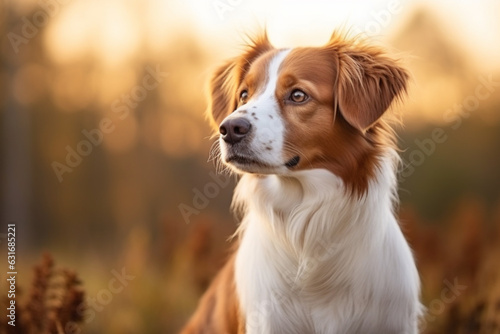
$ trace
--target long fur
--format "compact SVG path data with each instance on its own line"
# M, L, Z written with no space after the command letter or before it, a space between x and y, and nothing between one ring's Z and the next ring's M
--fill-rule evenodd
M419 301L420 282L412 254L395 217L397 156L393 133L381 117L394 100L400 99L409 77L405 69L379 49L335 34L325 46L317 48L273 49L265 34L255 40L241 55L218 68L211 80L208 112L214 127L237 120L250 124L237 142L225 141L222 136L212 150L230 169L242 175L234 193L233 208L243 219L236 233L238 248L200 301L198 309L182 333L189 334L416 334L422 307ZM305 103L289 103L290 91L298 87L315 95ZM225 159L232 155L246 158L232 163ZM248 94L248 101L239 99L242 89Z
M238 232L241 239L236 259L236 279L240 301L247 318L247 333L416 333L417 318L420 314L418 273L413 265L412 256L393 214L396 182L394 172L397 155L390 149L381 158L377 178L370 183L368 191L362 198L346 197L343 183L339 178L324 170L304 171L291 178L275 176L261 178L251 175L244 175L237 186L235 193L235 206L246 213Z

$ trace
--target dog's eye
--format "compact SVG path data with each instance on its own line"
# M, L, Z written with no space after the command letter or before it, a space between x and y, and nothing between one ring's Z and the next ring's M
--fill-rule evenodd
M301 103L305 102L309 98L307 94L301 90L299 89L294 89L290 95L290 100L296 103Z
M248 96L248 91L246 90L242 90L244 91L241 91L239 98L240 103L244 103L243 104L247 102Z

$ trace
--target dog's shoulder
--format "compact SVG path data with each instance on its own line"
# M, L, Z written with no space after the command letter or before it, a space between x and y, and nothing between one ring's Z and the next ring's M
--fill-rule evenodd
M181 332L181 334L244 334L244 322L239 311L239 305L236 292L234 276L235 252L229 258L225 265L214 279L206 292L205 292L198 305L197 310L190 319L188 323Z

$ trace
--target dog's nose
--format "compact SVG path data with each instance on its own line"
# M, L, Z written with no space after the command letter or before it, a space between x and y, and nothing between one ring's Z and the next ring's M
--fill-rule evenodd
M219 128L219 131L223 140L230 144L235 144L239 142L250 132L251 126L250 122L244 118L240 117L238 118L230 118L223 121Z

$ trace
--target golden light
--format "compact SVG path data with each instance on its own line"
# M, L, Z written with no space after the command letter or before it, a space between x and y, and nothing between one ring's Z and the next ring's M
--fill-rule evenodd
M246 35L256 33L265 27L273 44L278 47L302 45L320 45L325 43L333 31L339 28L377 40L384 39L383 44L390 44L389 40L402 31L409 18L419 6L430 10L438 19L450 41L465 45L463 57L472 59L479 68L490 69L494 66L500 66L500 44L495 42L499 39L500 26L493 13L500 5L492 0L483 0L480 5L470 0L461 1L459 6L450 0L425 5L409 0L354 0L349 2L282 0L213 0L204 2L188 0L182 2L150 0L143 3L114 0L76 0L62 5L58 14L51 18L46 38L47 47L52 58L59 63L97 61L103 72L99 84L99 102L104 106L126 92L138 75L132 66L137 60L166 59L171 63L190 63L184 57L192 42L198 41L220 60L238 53ZM419 98L423 104L418 117L433 121L440 118L426 110L434 110L433 104L456 99L460 92L460 87L450 87L445 78L438 78L432 83L427 83ZM56 76L56 88L59 98L70 95L77 99L76 107L86 106L90 92L82 92L82 96L77 96L75 84ZM171 105L179 101L185 102L187 96L203 92L196 88L193 83L178 87L182 94L172 103L170 94L162 96L163 103ZM183 66L172 70L172 76L183 75L187 80L200 75L200 68ZM448 85L446 98L434 103L434 91ZM162 145L169 152L179 151L163 138ZM26 93L18 92L17 96L27 101ZM192 39L182 40L183 36L196 36ZM460 40L453 41L453 36L459 36ZM169 122L164 122L165 126L170 129ZM161 138L171 137L164 133Z
M96 24L96 17L91 6L84 2L80 1L75 1L64 6L59 14L52 19L47 29L46 39L47 49L51 58L60 63L71 62L88 56L93 40L92 30Z
M69 67L53 75L51 87L55 103L62 111L71 112L81 111L82 110L89 106L96 96L96 75L81 67Z
M53 18L48 29L47 38L48 51L52 58L58 62L65 63L85 59L92 55L105 66L117 66L131 59L138 50L141 38L141 29L138 23L139 18L133 11L133 7L117 0L108 0L106 1L75 1L64 6L59 14Z
M97 101L104 112L110 111L115 100L120 100L123 94L129 94L131 89L134 85L138 77L138 72L131 67L133 66L125 66L125 65L118 68L115 67L102 69L99 74L98 84Z
M117 67L129 60L139 51L141 36L142 32L138 22L139 17L132 12L133 8L122 1L114 0L107 0L109 1L97 3L98 8L94 8L94 13L101 13L98 16L98 25L93 30L95 41L93 45L95 54L102 60L104 65L108 67L114 66Z

